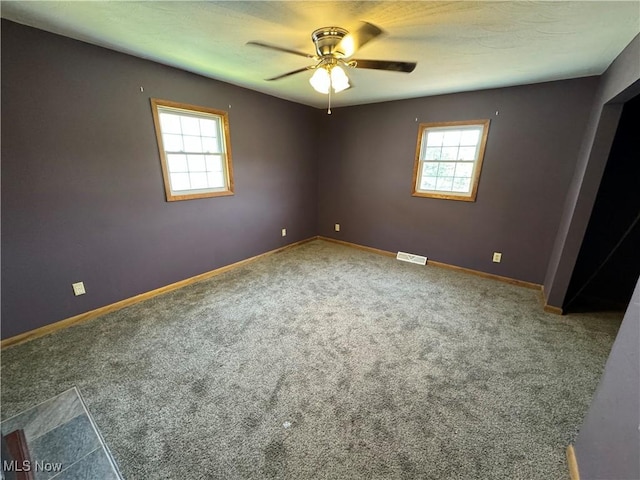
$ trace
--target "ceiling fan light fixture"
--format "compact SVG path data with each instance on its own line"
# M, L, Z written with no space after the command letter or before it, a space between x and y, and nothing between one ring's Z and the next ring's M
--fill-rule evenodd
M335 65L330 65L317 68L309 81L313 88L318 92L324 94L328 94L331 87L336 94L350 87L349 79L342 67Z

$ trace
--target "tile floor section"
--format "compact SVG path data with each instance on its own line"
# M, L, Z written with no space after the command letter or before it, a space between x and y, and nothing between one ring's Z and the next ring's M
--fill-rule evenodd
M31 460L29 467L35 480L85 480L90 479L113 480L123 480L115 463L81 398L79 391L75 387L0 423L0 429L3 436L21 428L24 432ZM14 477L14 472L20 465L8 463L4 457L2 464L3 478L8 480Z

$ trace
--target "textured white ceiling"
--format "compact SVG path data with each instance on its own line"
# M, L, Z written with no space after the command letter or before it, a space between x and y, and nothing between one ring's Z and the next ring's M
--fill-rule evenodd
M245 45L247 41L257 40L314 54L310 34L314 29L332 25L354 30L362 20L380 26L387 33L363 47L354 57L369 59L415 61L419 64L412 74L369 70L348 70L354 87L333 97L332 104L340 106L531 83L600 74L640 31L640 0L627 1L509 1L505 2L475 1L442 2L438 1L342 1L320 2L311 1L141 2L117 2L1 1L2 17L24 24L169 65L293 101L318 107L326 106L327 97L312 90L308 82L310 71L272 82L263 79L303 67L311 62L302 57Z

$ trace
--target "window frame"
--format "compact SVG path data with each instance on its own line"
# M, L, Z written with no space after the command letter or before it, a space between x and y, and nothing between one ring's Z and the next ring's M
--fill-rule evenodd
M152 112L161 165L166 198L167 202L234 195L234 185L228 112L222 110L166 100L151 98ZM164 147L163 134L161 127L159 107L163 109L174 110L178 113L183 112L187 115L196 116L202 114L219 117L219 130L222 135L220 139L222 149L221 153L225 188L191 193L178 194L171 189L170 176L167 159L167 152Z
M419 123L416 151L414 164L412 190L412 196L472 202L476 200L479 181L483 163L488 135L490 119L483 119L479 120L472 120L441 122ZM421 158L422 148L422 143L426 136L425 132L429 130L441 129L444 130L456 130L456 127L470 127L473 126L482 127L476 158L473 162L473 173L471 179L471 187L469 192L462 192L458 193L451 191L423 190L418 187L422 176L422 170L425 160Z

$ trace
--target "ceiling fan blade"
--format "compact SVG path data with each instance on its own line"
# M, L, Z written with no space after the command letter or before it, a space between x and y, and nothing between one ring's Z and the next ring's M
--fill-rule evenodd
M353 59L348 63L355 62L355 68L372 69L401 72L406 73L411 73L417 65L417 63L413 62L374 60Z
M302 68L292 71L288 72L284 74L274 77L266 79L264 80L268 81L272 81L281 79L289 76L309 70L315 68L315 66L309 66L307 67Z
M362 22L362 24L355 32L349 33L344 37L336 47L336 51L342 52L346 58L350 57L359 49L367 43L385 32L378 27L368 22Z
M315 58L315 56L313 55L298 51L281 47L260 42L254 41L249 41L246 45L252 45L279 51L293 54L309 58Z

